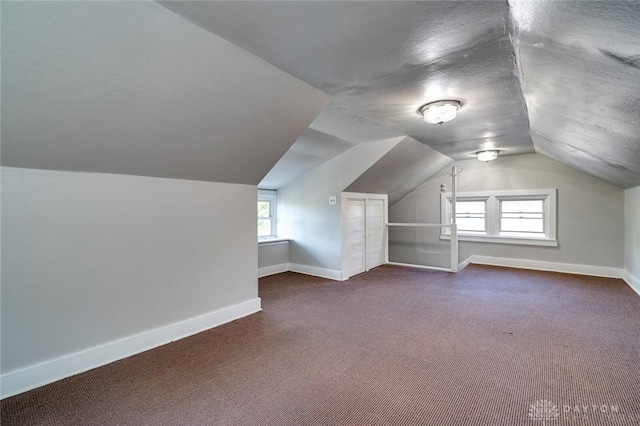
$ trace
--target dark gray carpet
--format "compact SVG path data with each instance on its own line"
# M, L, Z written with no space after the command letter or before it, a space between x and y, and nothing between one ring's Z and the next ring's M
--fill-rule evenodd
M2 425L84 425L536 425L640 425L640 297L620 280L472 265L457 275L396 267L384 266L341 283L287 272L259 280L264 311L226 325L2 401Z

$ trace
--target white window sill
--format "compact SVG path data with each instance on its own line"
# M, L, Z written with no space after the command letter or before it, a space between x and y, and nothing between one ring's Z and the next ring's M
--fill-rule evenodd
M557 247L558 243L556 239L540 238L528 238L516 237L498 236L476 235L462 235L458 234L458 241L482 242L487 243L512 244L523 245L544 246ZM440 240L450 240L450 235L441 235Z
M286 244L290 242L291 241L287 238L266 238L262 239L258 239L258 245L261 246L275 245L282 244Z

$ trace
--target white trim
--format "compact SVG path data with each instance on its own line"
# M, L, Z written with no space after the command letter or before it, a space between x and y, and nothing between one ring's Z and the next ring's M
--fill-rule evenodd
M459 264L458 268L458 272L460 272L465 268L471 263L471 257L474 257L472 256L471 256Z
M361 200L365 202L365 234L367 218L366 213L368 200L383 200L383 248L384 252L383 257L383 264L388 261L388 194L350 192L341 192L340 196L341 220L341 271L339 271L339 280L343 281L349 279L348 260L348 254L349 250L348 241L348 230L346 224L348 223L347 200ZM365 237L365 272L369 271L368 248ZM320 276L327 277L322 275L317 275Z
M538 238L527 238L503 236L481 235L476 236L467 234L458 234L458 241L480 242L487 243L511 244L524 245L547 246L557 247L558 243L556 239ZM450 235L443 235L439 238L442 240L450 240Z
M37 364L5 373L0 376L1 390L0 398L5 398L60 380L163 345L221 325L257 312L261 311L261 301L259 297L217 310L209 313L130 336Z
M475 191L457 192L457 198L475 198L482 199L494 196L500 198L509 198L518 199L516 198L528 199L531 197L552 195L552 193L556 193L557 189L555 188L543 188L539 189L532 189L510 190L493 190ZM447 197L451 197L452 193L441 193L441 195L446 195Z
M277 191L273 190L264 190L258 189L257 194L257 202L264 201L269 202L270 209L269 213L271 222L271 234L267 236L258 237L258 241L263 240L277 239Z
M464 262L468 263L507 267L546 271L584 275L605 277L614 278L624 278L626 270L620 268L586 265L551 262L522 259L494 257L477 255L472 255Z
M290 263L289 266L289 270L293 272L325 278L333 280L343 281L347 278L343 278L341 271L322 268L300 264Z
M628 285L640 296L640 279L634 277L631 273L626 270L623 278Z
M349 192L342 192L340 197L342 201L343 200L348 198L359 199L373 199L388 200L388 195L386 194L371 193Z
M422 223L387 223L387 226L396 227L415 227L436 228L441 228L446 227L450 228L454 226L455 225L449 224L442 224Z
M258 240L258 243L259 247L262 247L274 245L287 244L291 241L287 238L278 238L276 239L275 239Z
M287 272L290 270L290 263L282 263L284 264L273 265L262 267L258 269L258 278L260 278L280 273Z
M282 263L282 264L266 266L258 269L258 277L260 278L275 274L286 272L292 272L334 280L340 281L344 281L349 278L344 276L341 271L294 263Z
M423 269L444 272L455 272L448 268L436 267L421 265L404 263L396 262L387 262L388 265L397 266L407 267L412 268Z

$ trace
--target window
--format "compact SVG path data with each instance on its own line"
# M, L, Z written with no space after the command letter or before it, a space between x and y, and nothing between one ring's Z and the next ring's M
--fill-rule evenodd
M456 202L456 222L458 225L459 232L476 233L486 234L486 200L464 200Z
M557 246L556 233L556 189L532 190L472 192L458 193L456 205L456 219L459 240L517 244ZM452 215L451 208L451 194L441 194L441 214L444 219L444 223L450 224ZM450 228L443 228L441 238L450 239Z
M277 238L276 225L276 191L258 190L257 213L257 233L258 239Z
M526 200L514 200L504 199L500 201L500 235L505 235L527 237L544 237L544 200L540 199Z

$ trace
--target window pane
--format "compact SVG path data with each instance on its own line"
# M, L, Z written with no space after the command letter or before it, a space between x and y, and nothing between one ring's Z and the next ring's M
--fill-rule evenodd
M266 218L270 217L270 201L258 201L257 204L257 213L258 217L261 217Z
M485 210L486 202L484 201L456 201L456 224L457 222L459 232L486 232L486 227Z
M537 233L544 233L544 224L542 219L501 219L501 232L514 232Z
M258 219L258 236L270 236L271 234L271 219Z
M532 212L536 212L543 213L543 200L516 200L510 201L502 200L501 203L501 210L503 213L507 212L511 213Z
M456 204L457 215L460 215L464 213L478 213L484 215L485 211L485 207L486 201L457 201Z
M485 232L485 221L484 217L482 218L457 218L458 231L462 231Z
M501 202L501 214L500 229L501 233L533 233L544 234L543 200L523 200L501 201Z

